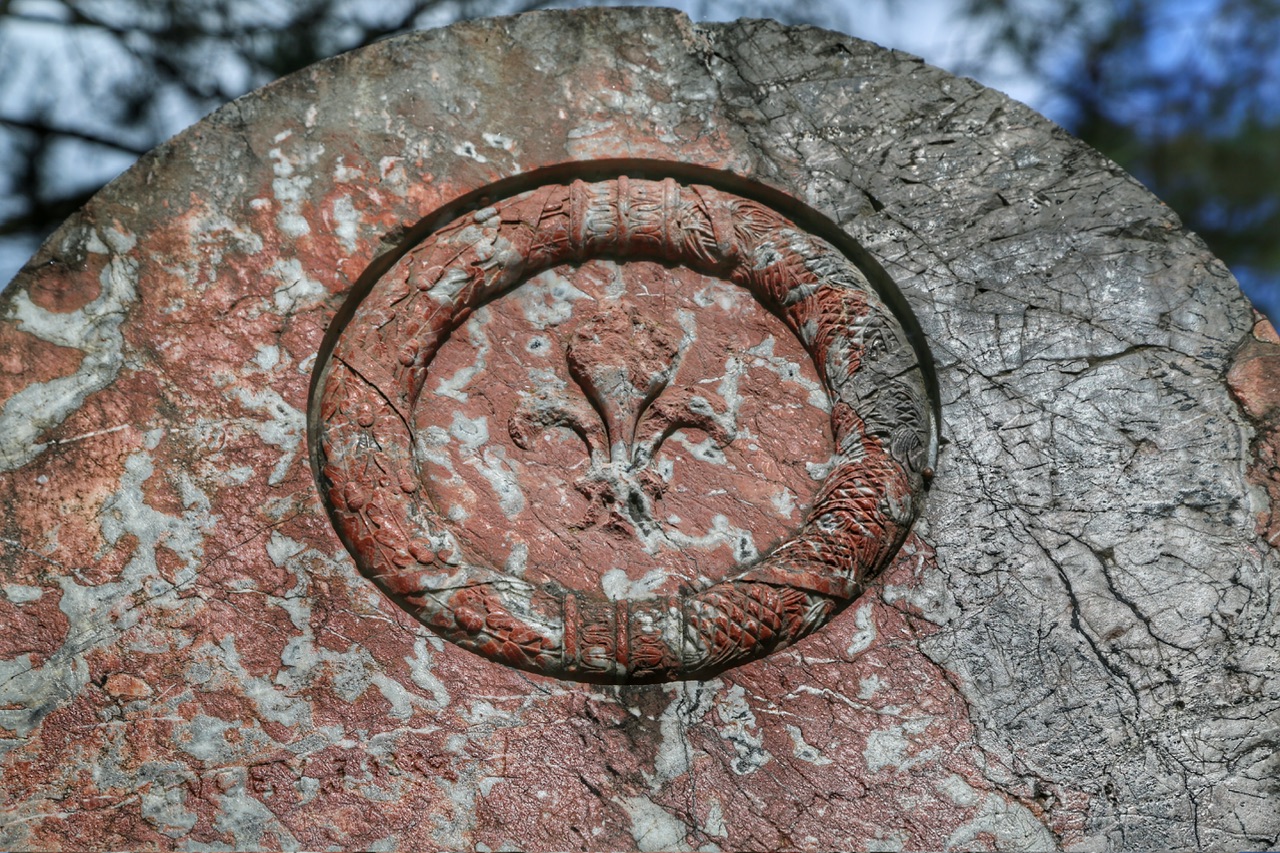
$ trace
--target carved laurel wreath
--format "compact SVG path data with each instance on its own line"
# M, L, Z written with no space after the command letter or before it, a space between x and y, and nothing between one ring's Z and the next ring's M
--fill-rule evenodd
M583 681L640 683L706 677L787 646L819 627L862 591L863 584L893 557L916 515L924 488L932 425L922 372L904 330L861 273L841 252L760 203L709 187L620 177L613 180L544 186L459 218L425 239L375 284L337 340L319 385L319 458L321 482L336 527L362 572L402 607L449 641L493 660L542 674ZM536 585L471 558L427 496L414 446L412 413L437 350L475 308L545 269L597 258L663 261L743 285L792 330L810 353L830 395L835 462L800 529L770 552L718 583L670 596L617 601L550 581Z

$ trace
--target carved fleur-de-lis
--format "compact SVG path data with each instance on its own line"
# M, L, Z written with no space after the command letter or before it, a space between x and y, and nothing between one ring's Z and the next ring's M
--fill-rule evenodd
M566 348L567 369L582 396L567 390L544 388L524 398L509 422L509 432L517 446L530 450L537 435L549 427L564 427L576 433L585 444L591 466L574 486L588 499L588 514L582 526L594 525L607 511L609 521L649 533L656 528L652 502L661 496L665 483L651 463L665 440L681 427L705 430L717 447L724 447L733 439L733 426L723 401L714 392L672 386L682 358L679 331L625 302L616 309L592 315L572 333Z

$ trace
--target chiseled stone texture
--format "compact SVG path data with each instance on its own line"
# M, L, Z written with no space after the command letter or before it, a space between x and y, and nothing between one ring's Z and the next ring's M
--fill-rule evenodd
M0 331L0 845L7 848L918 849L1274 848L1280 844L1280 564L1278 560L1276 334L1256 321L1228 272L1167 208L1111 163L1008 98L904 56L834 33L755 22L703 26L660 10L584 10L471 23L395 39L320 64L230 104L139 162L56 233L3 297ZM820 210L855 237L898 283L925 331L938 371L944 439L927 507L898 559L865 596L804 643L706 682L601 688L520 674L440 642L359 576L319 504L305 435L311 374L328 324L364 271L434 209L495 180L567 161L620 157L682 160L764 181ZM463 505L489 507L482 475L459 485Z

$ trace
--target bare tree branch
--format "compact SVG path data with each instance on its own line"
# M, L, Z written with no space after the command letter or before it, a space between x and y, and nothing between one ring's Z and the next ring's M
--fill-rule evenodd
M141 146L129 143L121 139L109 137L79 128L56 126L32 119L22 119L0 116L0 127L29 132L47 139L51 137L77 140L111 148L137 156L144 154L153 146Z

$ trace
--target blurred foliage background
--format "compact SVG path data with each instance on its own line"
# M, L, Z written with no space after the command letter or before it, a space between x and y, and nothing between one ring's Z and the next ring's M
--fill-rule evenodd
M927 60L1019 96L1123 165L1171 205L1233 270L1256 305L1274 320L1280 319L1280 156L1280 0L686 0L669 2L701 20L770 16L786 23L818 25L919 53ZM48 233L135 158L226 101L312 62L406 30L444 25L460 19L587 3L517 0L0 0L0 284L7 282Z

